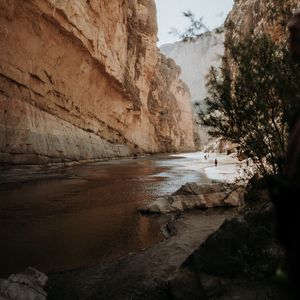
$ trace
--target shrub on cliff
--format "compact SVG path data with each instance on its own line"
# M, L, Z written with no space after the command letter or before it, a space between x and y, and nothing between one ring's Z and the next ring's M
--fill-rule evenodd
M245 39L244 41L227 44L227 55L230 59L224 58L223 67L219 70L212 68L209 75L207 84L210 95L205 99L207 110L199 112L202 125L209 126L211 135L217 137L221 136L230 141L240 146L240 150L245 155L253 159L262 174L276 174L282 167L287 144L288 127L293 118L293 114L300 104L300 88L299 84L300 72L299 67L294 64L289 55L285 44L276 44L266 35L258 37Z

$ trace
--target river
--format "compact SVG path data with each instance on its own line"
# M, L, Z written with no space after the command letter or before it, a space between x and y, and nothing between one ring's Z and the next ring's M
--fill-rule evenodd
M106 263L131 253L155 244L164 238L161 231L162 220L157 216L144 216L136 212L138 208L146 201L170 194L187 182L198 182L207 183L212 181L205 176L203 168L212 165L212 161L204 161L202 153L167 155L134 159L123 159L79 165L64 169L61 174L49 173L45 176L39 176L32 172L30 180L23 181L28 171L23 169L14 170L10 183L0 184L0 234L1 238L0 257L0 276L5 277L12 273L21 271L28 266L32 266L44 272L54 272Z

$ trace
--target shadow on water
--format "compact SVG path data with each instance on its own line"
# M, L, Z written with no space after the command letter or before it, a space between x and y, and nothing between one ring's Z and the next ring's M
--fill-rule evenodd
M28 180L22 183L17 183L18 176L24 179L24 172L14 172L15 184L1 185L0 196L0 234L1 238L0 259L0 276L4 277L14 272L20 271L29 265L35 267L44 272L52 272L104 263L152 245L164 238L160 230L161 224L160 218L156 216L149 217L138 214L137 209L144 202L173 192L186 182L194 181L209 182L203 173L184 168L185 164L196 162L189 158L164 156L155 158L125 159L108 162L101 162L76 166L68 169L67 173L57 177L52 175L44 176L42 180Z

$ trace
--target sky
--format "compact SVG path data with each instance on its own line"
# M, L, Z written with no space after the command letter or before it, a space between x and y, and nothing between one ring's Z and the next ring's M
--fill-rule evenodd
M184 31L184 29L188 27L188 20L181 14L185 11L190 10L194 13L197 18L203 17L203 21L209 29L213 29L223 24L224 21L228 13L231 9L233 5L234 0L156 0L158 23L158 37L159 39L158 44L159 46L166 43L171 43L177 41L178 37L169 34L171 27L174 27L180 31Z

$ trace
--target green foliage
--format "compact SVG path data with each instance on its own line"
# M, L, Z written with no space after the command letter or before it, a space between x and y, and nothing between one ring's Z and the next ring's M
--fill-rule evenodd
M199 18L199 19L189 10L185 12L183 12L183 16L187 18L188 18L190 23L188 27L183 33L178 31L176 28L172 27L170 32L169 33L174 35L178 37L183 41L185 42L192 41L197 37L198 37L204 32L208 32L209 30L203 21L203 17Z
M239 146L244 155L253 159L262 174L275 174L281 170L286 149L289 123L291 122L293 113L297 110L300 103L300 68L290 58L286 45L273 43L267 35L254 38L249 38L241 42L227 45L227 50L230 58L230 62L224 58L224 66L219 70L211 69L207 84L210 95L205 99L207 110L199 113L202 125L211 127L210 133L213 136L221 136Z
M293 1L279 0L273 0L275 1L269 3L268 6L268 15L266 16L268 21L271 22L275 19L276 19L276 21L282 28L284 31L286 27L287 29L287 24L291 18L292 17L295 6L296 5L291 2Z

